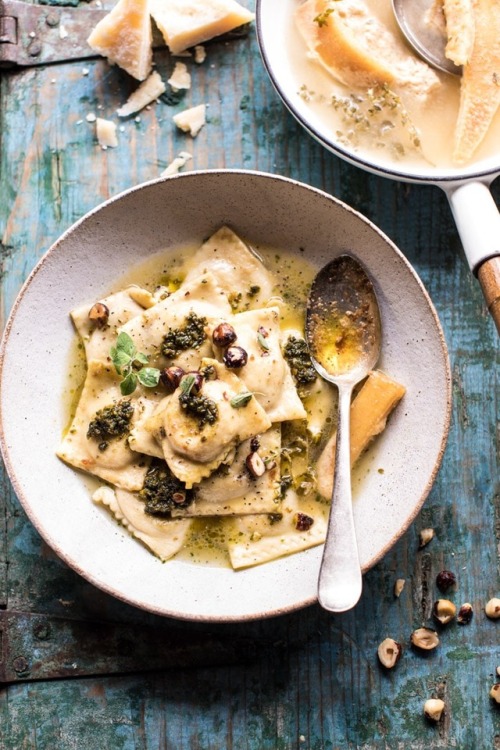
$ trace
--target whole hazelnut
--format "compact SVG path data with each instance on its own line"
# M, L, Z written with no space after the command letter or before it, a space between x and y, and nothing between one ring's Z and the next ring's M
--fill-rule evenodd
M443 625L448 623L455 617L456 611L456 607L454 603L448 600L444 599L440 599L435 602L433 610L434 617Z
M438 574L436 578L436 584L440 591L444 593L456 584L456 577L454 573L448 570L441 570Z
M160 373L160 381L165 387L168 391L173 393L179 385L182 378L185 374L183 368L176 366L172 366L162 370Z
M500 599L496 598L493 598L489 600L485 606L485 614L491 619L496 619L500 618Z
M88 314L89 320L95 324L99 328L103 328L108 322L109 317L110 313L109 309L104 303L100 302L96 302L91 308Z
M214 345L221 348L226 348L235 342L237 338L237 335L234 328L226 322L221 323L213 330L212 337Z
M457 622L460 624L465 625L470 623L472 619L473 615L473 609L471 603L464 603L459 609L457 617Z
M223 361L227 368L232 369L237 369L242 367L246 364L248 359L248 355L246 351L241 347L237 346L229 346L225 351L223 355Z

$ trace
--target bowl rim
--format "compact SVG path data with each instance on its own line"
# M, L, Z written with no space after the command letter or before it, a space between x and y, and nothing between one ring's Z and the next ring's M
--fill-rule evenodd
M7 319L0 343L0 387L3 379L5 356L16 314L31 283L48 260L70 234L74 232L87 220L127 196L162 183L178 180L189 181L203 176L230 175L275 181L290 184L325 198L360 219L388 243L417 283L434 319L444 369L446 388L446 409L443 420L443 430L439 449L432 471L418 500L402 526L391 538L362 568L363 574L377 564L406 532L419 513L434 483L442 462L450 430L452 406L452 375L446 340L436 309L418 274L401 250L380 228L364 215L341 200L323 190L289 177L261 171L244 169L202 169L153 179L128 188L102 202L87 212L64 231L44 253L29 274L18 293ZM0 452L15 493L29 519L41 537L69 567L97 588L129 605L160 616L171 617L181 620L205 622L240 622L271 618L293 612L311 605L318 601L316 596L308 597L297 603L282 606L274 611L255 612L241 616L228 614L222 616L181 613L167 610L160 605L139 604L124 594L116 591L111 584L102 581L73 560L71 553L60 548L59 544L39 521L23 491L10 457L3 426L3 403L0 398Z

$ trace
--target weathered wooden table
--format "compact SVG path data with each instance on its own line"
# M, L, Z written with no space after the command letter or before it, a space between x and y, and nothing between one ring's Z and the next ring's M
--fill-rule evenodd
M96 590L60 561L33 530L4 475L0 503L0 748L32 748L218 750L337 749L500 748L500 712L488 696L500 659L498 623L484 617L484 602L500 592L498 549L500 539L499 446L499 338L485 310L480 290L466 267L446 199L437 188L403 185L363 173L327 153L301 130L285 110L264 73L253 29L245 37L209 44L207 60L200 66L188 60L194 85L181 104L161 102L122 123L117 149L103 150L97 145L89 113L111 117L135 85L123 72L98 59L4 70L0 82L0 187L1 313L3 324L26 275L60 233L103 199L158 175L182 149L194 155L185 169L244 167L287 175L330 191L375 221L399 246L414 265L437 306L451 355L454 403L450 437L438 479L417 521L384 560L366 575L363 598L354 611L334 617L315 607L267 621L217 626L177 622L143 613ZM377 663L376 647L387 634L407 644L412 628L430 623L437 571L449 568L457 574L456 603L472 602L475 614L470 626L448 625L440 647L426 657L408 649L395 670L385 673ZM207 101L208 122L194 141L177 130L170 119L178 108ZM423 701L432 694L445 697L446 715L436 726L423 719ZM154 53L162 78L167 78L174 65L165 49ZM419 551L418 532L423 527L435 528L436 538ZM406 586L399 600L393 594L395 578L406 578ZM44 362L32 363L43 374Z

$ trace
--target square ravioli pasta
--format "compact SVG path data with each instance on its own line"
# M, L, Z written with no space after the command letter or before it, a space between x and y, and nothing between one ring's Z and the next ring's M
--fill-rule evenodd
M302 259L268 253L263 259L229 227L221 227L197 249L171 253L176 284L165 281L165 257L158 261L162 270L152 287L131 285L72 311L71 316L86 353L87 371L76 412L57 453L65 462L106 482L93 493L94 501L161 560L193 553L203 529L211 546L215 537L227 564L237 570L262 563L323 543L329 504L322 495L332 480L334 468L331 458L336 403L333 389L315 374L304 338L305 301L315 270ZM373 377L366 397L357 400L356 423L361 447L383 428L388 414L404 391L385 378L375 379L382 397L391 389L397 395L380 399L384 414L371 410ZM317 480L317 461L323 475Z

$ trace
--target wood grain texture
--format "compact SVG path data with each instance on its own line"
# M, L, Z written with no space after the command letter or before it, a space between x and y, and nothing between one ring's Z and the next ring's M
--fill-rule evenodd
M22 283L40 257L65 229L102 200L140 182L156 177L181 149L194 155L186 169L243 167L291 176L330 192L371 218L394 240L414 265L436 305L449 347L453 373L454 407L450 438L439 476L417 521L378 566L366 575L363 597L354 611L333 618L315 606L290 615L256 623L209 626L219 640L243 637L276 645L248 663L224 666L15 684L0 688L0 748L22 750L34 748L153 750L399 750L500 748L500 713L487 696L499 663L499 623L486 619L482 608L489 597L500 593L498 550L500 539L498 338L476 280L469 274L445 196L437 188L406 185L365 174L325 151L301 130L283 107L263 70L253 30L247 39L210 45L205 64L192 67L193 89L174 107L161 102L120 124L118 148L104 151L95 143L94 126L85 119L90 112L110 118L135 85L125 74L100 59L2 74L0 82L0 158L1 318L4 323ZM10 610L124 623L143 646L145 625L165 629L165 649L180 624L140 612L101 593L68 569L45 545L27 519L4 476L1 487L0 540L0 605ZM442 629L440 648L425 656L408 647L411 629L432 622L431 609L436 596L435 575L445 567L457 573L456 603L471 602L476 613L470 626L452 624ZM177 130L170 119L177 110L203 102L209 103L208 122L194 141ZM406 650L395 671L384 673L376 659L377 644L388 635L402 641ZM445 697L446 717L437 727L423 719L423 701L432 694ZM165 79L174 66L167 52L155 53L158 71ZM428 525L436 530L435 540L419 551L418 530ZM395 578L407 579L401 598L392 596ZM183 623L183 632L205 633L203 624Z

